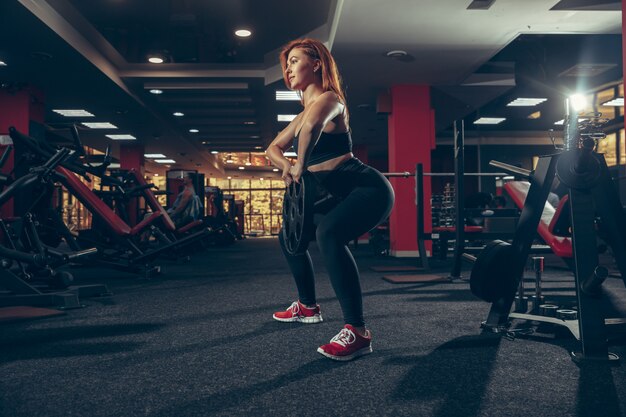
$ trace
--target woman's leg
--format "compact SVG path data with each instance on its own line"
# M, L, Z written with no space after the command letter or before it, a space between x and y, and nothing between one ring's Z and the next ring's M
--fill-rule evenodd
M351 253L346 245L350 241L372 229L387 217L393 203L393 193L390 188L379 187L357 187L348 194L345 199L329 212L318 225L316 235L319 248L344 315L345 323L357 327L364 327L361 289L358 268Z
M286 259L295 281L298 291L299 301L306 306L314 306L316 303L315 284L314 279L314 273L312 261L308 251L301 254L292 255L286 251L282 231L279 234L279 239L282 251Z

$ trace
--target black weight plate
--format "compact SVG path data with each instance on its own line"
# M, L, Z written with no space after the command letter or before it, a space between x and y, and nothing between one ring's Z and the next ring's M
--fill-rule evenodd
M312 175L308 172L304 172L299 183L293 182L286 188L283 203L283 225L282 230L286 251L292 255L306 251L309 243L313 238L314 230L314 206L316 198L316 182Z
M571 188L580 189L588 189L593 187L597 182L601 174L600 163L594 153L588 155L587 163L583 172L577 172L575 168L583 150L575 149L561 153L556 165L556 172L557 176L562 183Z
M513 258L514 254L511 244L498 240L494 240L485 246L485 247L478 256L473 266L470 276L470 288L473 294L482 299L488 302L495 302L510 291L515 291L515 277L511 268L515 263Z

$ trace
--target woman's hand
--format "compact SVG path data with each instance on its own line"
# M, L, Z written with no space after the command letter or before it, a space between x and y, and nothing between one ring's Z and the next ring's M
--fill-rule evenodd
M299 162L297 162L291 167L290 172L292 178L295 182L299 183L304 170L302 164Z
M282 176L281 176L286 186L289 186L293 180L290 170L291 171L292 166L290 165L292 164L286 163L284 167L282 172Z

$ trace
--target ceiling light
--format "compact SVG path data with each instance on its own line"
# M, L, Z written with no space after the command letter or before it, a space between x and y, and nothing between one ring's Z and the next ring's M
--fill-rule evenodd
M7 65L4 61L0 60L0 66L7 66Z
M252 163L248 161L249 162L245 162L246 167L247 166L251 166L252 164Z
M292 151L288 151L283 153L283 155L286 157L297 157L297 156L296 152Z
M104 135L107 137L113 140L133 140L137 139L132 135L128 134L113 134L109 135Z
M546 99L548 98L516 98L516 99L507 104L507 106L535 106L548 100Z
M564 119L562 119L554 123L556 125L563 125L564 123ZM578 121L579 123L588 120L584 118L579 118Z
M94 129L117 129L117 126L114 125L108 122L82 122L81 124L89 128Z
M144 154L144 157L147 158L152 158L150 159L159 158L166 158L166 156L162 154L158 153L154 153L152 154Z
M234 163L234 159L233 161L232 156L229 155L226 160L225 162L229 164Z
M396 58L404 57L408 55L406 51L402 50L390 50L392 51L388 51L386 54L387 57Z
M243 170L246 168L242 166L239 166L238 168L239 170Z
M252 32L250 30L244 29L239 29L235 31L235 35L243 38L251 36Z
M259 180L262 181L265 179L262 177L260 177Z
M490 124L495 125L493 124L498 124L506 120L506 118L486 117L482 117L472 122L475 124Z
M151 89L148 91L152 94L158 95L163 93L163 91L159 89Z
M172 159L156 159L155 162L163 164L171 164L176 163L176 161Z
M228 181L229 180L233 178L231 176L227 176Z
M55 112L63 116L68 117L95 117L93 114L85 110L81 109L53 109L53 112Z
M280 170L277 168L273 168L272 171L277 172Z
M574 94L569 97L570 103L570 104L575 111L580 111L584 110L587 106L587 99L584 95L580 94Z
M541 116L541 111L537 111L533 113L532 113L526 117L529 119L539 119Z
M253 121L246 121L242 124L247 125L254 125L257 123Z
M290 122L294 120L297 115L293 114L278 114L277 117L277 121L280 122Z
M153 173L155 174L152 176L157 177L160 175L158 173Z
M165 62L165 58L163 56L156 54L148 57L148 62L155 64L160 64Z
M194 128L188 130L190 131L188 132L193 133L199 133L199 130Z
M184 116L184 113L180 112L174 112L173 115L177 117L181 117Z
M217 151L211 151L211 154L219 154L219 152Z
M624 99L623 97L619 97L604 103L600 105L605 106L619 106L623 107L624 105Z
M263 149L263 147L261 146L255 146L254 149L259 150Z
M277 90L275 94L276 96L276 101L300 101L301 99L298 93L298 92L290 90Z

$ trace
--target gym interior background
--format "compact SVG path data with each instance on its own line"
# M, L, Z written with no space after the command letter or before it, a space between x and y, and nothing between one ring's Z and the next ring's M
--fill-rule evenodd
M479 256L483 247L495 239L517 243L525 196L515 192L528 177L490 165L492 159L534 173L544 156L563 153L568 122L565 102L576 94L585 99L578 111L582 131L594 140L594 155L602 153L620 206L626 205L622 13L623 1L405 0L232 0L4 0L0 6L0 120L2 240L0 274L0 416L104 415L421 415L427 416L560 415L626 415L623 325L626 303L619 242L607 238L597 217L598 233L574 234L568 219L568 187L552 188L557 197L542 234L542 219L523 273L509 298L513 323L505 329L480 326L496 308L469 287L474 265L459 259ZM330 328L273 323L270 314L293 300L292 282L278 246L285 186L262 151L302 107L284 86L277 57L282 44L303 35L323 40L337 59L347 92L355 155L382 172L409 173L392 179L398 199L391 221L350 245L361 269L366 318L374 334L374 354L350 364L326 363L313 349L325 341ZM587 301L574 272L590 265L574 260L572 236L593 243L607 276L595 283L588 317L602 316L595 327L580 314ZM174 226L163 212L173 204L186 174L191 174L203 212L183 228ZM318 292L329 324L338 325L341 315L323 267L317 262ZM402 93L426 107L414 109L415 120L398 129ZM572 361L570 353L607 349L623 360ZM416 163L425 164L423 205L416 206ZM458 136L463 136L463 167L459 172ZM251 32L247 37L234 34L240 28ZM466 230L460 249L458 230Z

